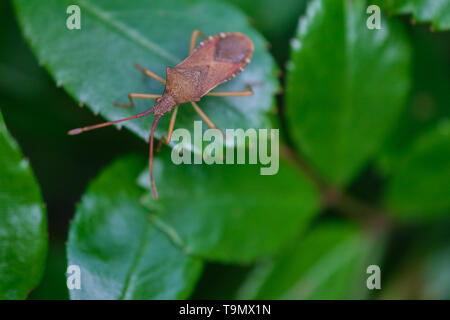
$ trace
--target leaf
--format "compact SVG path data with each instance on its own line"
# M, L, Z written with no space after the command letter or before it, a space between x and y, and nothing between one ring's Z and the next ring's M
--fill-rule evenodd
M287 60L289 53L289 43L288 39L294 34L299 16L304 13L306 6L306 0L283 0L282 7L277 1L269 0L259 0L255 6L255 0L226 0L241 9L249 16L250 22L257 30L261 31L264 36L270 41L270 51L280 63Z
M247 263L259 257L274 253L295 236L298 232L306 227L319 208L317 190L308 182L304 176L284 161L280 162L279 172L274 175L261 175L259 165L209 165L173 164L169 152L164 152L163 156L155 161L155 178L158 189L159 197L155 204L149 192L146 198L147 206L155 215L160 223L189 253L209 260ZM149 189L148 171L144 171L139 180L141 185Z
M217 90L245 90L247 83L254 86L255 94L251 97L206 97L199 103L203 110L219 128L257 128L270 127L269 114L278 84L275 74L276 70L273 60L266 50L263 38L247 24L246 19L240 12L223 3L206 1L169 0L160 2L139 0L130 2L103 0L93 2L84 0L67 1L59 0L40 1L36 0L15 0L16 12L25 35L41 63L48 69L58 84L62 85L78 102L87 104L91 110L109 120L116 120L148 109L155 102L141 99L133 110L113 106L114 101L127 102L127 94L132 92L145 93L163 93L163 85L143 75L132 65L137 62L161 76L165 76L165 66L174 66L187 57L191 33L197 28L208 35L231 31L241 31L254 41L255 50L252 62L244 72ZM153 115L124 123L126 127L146 141L149 137L149 130L153 121ZM176 126L192 130L194 120L201 120L190 105L180 107ZM81 12L81 30L69 30L65 27L67 17L66 10L69 4L79 5ZM160 137L166 133L170 117L166 116L160 121L155 136Z
M380 5L384 9L393 14L411 14L415 22L430 22L435 30L446 30L450 29L450 0L377 0L375 3Z
M81 290L74 289L70 290L71 299L172 299L187 298L201 272L202 262L198 259L190 257L174 246L166 236L156 228L148 212L138 201L143 191L135 183L137 175L143 164L140 158L128 157L117 161L107 168L89 187L76 211L75 218L70 227L68 246L68 257L69 265L78 265L81 270Z
M242 9L245 13L251 17L252 24L259 30L260 30L269 38L280 42L286 38L286 31L295 27L299 14L303 12L305 7L306 1L304 0L285 0L282 7L275 2L270 0L265 0L259 1L257 7L254 1L250 0L228 0L226 1ZM270 49L277 49L276 46Z
M401 219L433 219L442 217L448 215L450 208L450 199L448 195L450 188L450 124L448 120L443 120L441 123L430 130L417 139L401 160L399 165L388 184L385 197L386 204L395 216Z
M22 155L18 146L8 132L3 120L2 114L0 113L0 237L0 299L24 299L28 294L40 281L44 270L47 248L47 219L39 187L28 162Z
M349 1L315 0L309 4L305 18L301 19L297 35L292 44L291 61L288 65L287 86L287 122L294 141L304 154L328 180L336 184L343 185L349 182L358 172L370 157L374 155L399 116L409 85L409 76L408 72L410 49L403 33L398 26L383 18L382 30L369 30L366 25L365 1Z
M388 176L395 172L400 164L402 157L414 141L422 134L437 124L441 119L450 117L450 111L448 107L448 101L450 101L450 78L444 67L445 61L438 50L438 46L439 42L433 41L429 33L421 30L415 30L413 36L413 87L407 106L404 110L399 120L398 124L385 142L377 160L377 164L379 169L383 175Z
M47 261L44 274L41 282L37 288L32 291L27 300L68 300L68 293L66 279L67 262L66 255L65 238L64 241L56 241L54 240L50 242L48 250Z
M242 287L238 295L238 299L359 299L367 297L368 291L366 284L366 270L369 265L378 263L380 244L374 235L367 235L349 225L338 223L325 223L314 228L305 236L301 236L286 250L272 259L268 259L255 267Z
M407 228L403 230L403 236L394 235L390 252L385 260L385 265L390 267L384 277L387 281L383 281L384 285L377 299L400 300L415 300L448 299L450 296L450 279L448 271L450 264L450 240L448 231L450 226L450 218L437 223L420 224L415 226L411 225Z
M439 299L446 300L450 299L450 273L447 271L450 270L450 246L448 242L441 247L437 249L428 256L425 261L425 268L424 273L425 277L424 285L425 283L425 297L429 299Z

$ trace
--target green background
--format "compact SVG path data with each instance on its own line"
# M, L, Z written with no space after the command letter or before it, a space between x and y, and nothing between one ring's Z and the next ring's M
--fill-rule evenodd
M0 1L0 109L9 133L19 145L11 163L4 143L0 156L8 160L0 170L0 236L0 250L9 242L23 245L13 254L0 255L0 299L63 299L173 299L178 298L347 299L446 299L450 298L450 126L448 121L450 96L450 5L444 0L437 11L428 1L407 1L416 5L395 6L392 1L376 1L382 8L382 30L366 29L366 1L313 0L261 1L98 1L94 4L108 14L99 19L87 0L79 1L82 8L82 26L92 33L65 30L67 1ZM162 196L158 204L153 203L143 180L148 147L145 141L150 119L126 126L121 132L112 127L74 137L66 135L70 129L132 114L132 110L117 110L111 104L126 97L129 90L157 93L164 87L140 76L129 59L141 59L162 76L165 66L185 58L190 34L195 27L208 34L226 31L243 31L256 42L255 57L247 70L222 89L239 90L249 82L256 86L254 98L208 98L200 103L219 127L280 127L284 152L278 176L261 178L253 166L173 166L165 150L157 156L157 182ZM156 43L167 55L128 44L113 23L117 20ZM67 291L65 275L68 263L85 267L82 292ZM21 218L21 201L38 203L47 226ZM370 291L366 287L366 267L371 264L381 265L383 289ZM31 164L25 182L9 176L23 157ZM194 113L188 106L181 108L178 126L190 128ZM18 211L17 233L3 218L13 210ZM169 121L161 122L156 136L162 135ZM90 10L84 17L83 5ZM37 238L19 237L23 233ZM21 270L32 265L28 273Z

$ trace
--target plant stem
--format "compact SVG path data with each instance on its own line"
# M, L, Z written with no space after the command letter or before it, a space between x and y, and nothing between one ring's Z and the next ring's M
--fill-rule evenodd
M372 229L382 229L384 230L391 227L392 222L388 218L385 211L373 207L349 195L340 189L330 184L303 158L300 153L285 145L282 145L280 151L283 156L294 165L314 183L319 190L322 200L322 208L334 208L361 224Z

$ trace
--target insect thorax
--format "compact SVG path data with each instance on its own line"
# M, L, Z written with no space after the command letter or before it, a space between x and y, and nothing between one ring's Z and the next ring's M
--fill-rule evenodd
M171 111L173 107L177 105L178 104L171 95L165 94L162 97L158 98L158 99L155 105L153 106L152 111L155 116L162 115Z
M167 78L165 94L170 94L175 100L179 104L192 101L199 101L203 94L202 89L202 84L205 77L208 71L209 67L204 65L203 67L186 69L177 67L173 68L171 67L167 67Z

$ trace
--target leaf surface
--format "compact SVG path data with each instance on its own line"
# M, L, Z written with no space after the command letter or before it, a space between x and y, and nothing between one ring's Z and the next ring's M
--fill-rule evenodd
M155 162L155 178L159 196L158 201L154 202L149 192L146 197L147 206L155 215L167 231L172 234L186 251L210 260L230 262L249 262L259 257L274 253L306 227L317 212L319 205L319 199L317 191L298 170L282 160L277 175L261 175L260 165L212 164L214 165L173 164L168 151ZM147 170L140 176L140 184L149 188L149 175Z
M380 244L374 236L366 235L349 225L333 223L326 223L311 230L307 235L299 237L289 248L275 257L258 264L251 273L239 292L238 299L356 299L367 298L368 290L366 286L366 270L369 265L378 263Z
M202 268L202 262L198 259L190 257L176 247L154 224L148 212L140 203L142 191L135 182L138 173L144 162L135 157L128 157L116 161L101 173L89 187L76 211L75 217L71 224L68 244L67 244L69 265L79 266L81 273L81 289L70 289L70 299L175 299L186 298L193 288Z
M389 12L395 14L411 14L414 20L418 22L429 22L437 30L450 30L450 0L377 0L376 3Z
M292 42L291 61L288 65L287 86L287 120L294 142L310 161L327 179L336 184L343 185L349 182L378 150L384 139L395 123L403 106L405 97L409 87L409 64L410 48L401 27L383 18L382 30L369 30L366 26L367 15L365 1L349 1L315 0L308 5L306 17L300 19L297 35Z
M450 200L449 196L450 184L450 124L448 120L443 120L418 138L399 161L399 165L388 184L385 197L386 204L391 210L394 215L402 219L431 219L440 218L449 214L450 210Z
M44 269L47 250L47 217L40 190L29 163L23 156L16 142L10 135L4 123L2 114L0 112L0 299L24 299L33 288L40 282Z
M430 37L429 33L422 30L415 30L413 38L413 84L410 96L409 95L407 106L403 111L397 125L385 141L383 147L378 156L377 165L383 175L388 176L395 172L399 166L402 158L419 136L437 125L440 120L450 117L450 109L448 106L450 99L450 75L446 72L444 56L439 53L439 44L434 37Z

